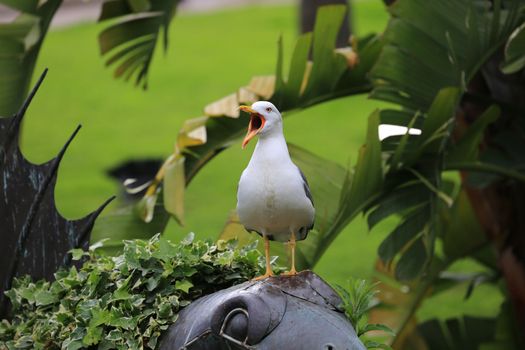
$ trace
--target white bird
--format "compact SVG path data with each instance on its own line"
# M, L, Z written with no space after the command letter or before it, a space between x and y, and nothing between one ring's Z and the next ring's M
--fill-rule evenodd
M309 230L313 227L315 211L307 180L301 171L291 160L283 133L282 118L280 112L272 103L265 101L257 101L251 107L242 105L239 109L250 114L250 120L247 133L242 144L243 149L253 137L260 136L250 161L240 178L237 196L237 211L240 221L248 231L255 231L263 237L265 242L266 273L256 279L266 278L273 275L270 263L269 240L285 242L289 241L292 259L291 268L287 275L295 275L295 249L296 241L305 239Z

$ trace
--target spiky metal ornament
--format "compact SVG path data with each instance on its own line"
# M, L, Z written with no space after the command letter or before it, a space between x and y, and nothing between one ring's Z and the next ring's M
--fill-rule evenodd
M80 129L80 124L75 130L55 158L39 165L29 162L20 151L19 142L20 124L31 101L45 77L47 70L45 70L18 112L14 116L0 119L0 241L0 318L5 318L8 313L8 302L4 294L11 286L14 277L28 274L34 279L53 279L53 275L59 267L70 264L69 251L74 248L87 248L95 219L103 209L113 198L109 199L95 211L79 220L68 220L61 216L55 205L54 192L59 164L68 146Z

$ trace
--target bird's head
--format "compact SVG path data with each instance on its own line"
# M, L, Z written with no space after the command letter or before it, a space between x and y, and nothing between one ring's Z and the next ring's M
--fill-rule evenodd
M249 106L244 105L239 107L240 110L250 114L250 121L248 127L248 131L242 143L242 147L245 148L249 141L257 135L262 135L270 133L273 129L280 129L282 126L282 118L279 111L271 102L265 101L258 101Z

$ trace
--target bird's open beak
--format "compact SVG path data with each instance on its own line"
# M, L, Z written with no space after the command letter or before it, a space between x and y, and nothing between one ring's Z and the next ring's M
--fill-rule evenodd
M266 121L264 117L260 114L248 106L243 105L239 107L239 110L250 113L250 120L247 133L242 143L242 148L244 149L251 139L257 135L263 128Z

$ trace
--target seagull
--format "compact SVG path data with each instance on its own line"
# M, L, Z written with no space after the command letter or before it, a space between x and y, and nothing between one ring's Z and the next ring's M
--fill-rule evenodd
M248 165L242 174L238 185L237 202L237 211L240 221L248 232L255 231L264 238L265 246L266 270L265 274L255 279L263 279L273 275L270 263L269 240L288 242L291 248L291 270L284 274L292 276L298 273L295 268L295 251L296 241L305 239L314 224L315 209L307 180L303 173L291 160L283 132L282 118L278 109L271 103L267 101L258 101L249 106L239 106L240 110L250 114L250 120L247 133L242 143L243 150L254 136L260 137Z

